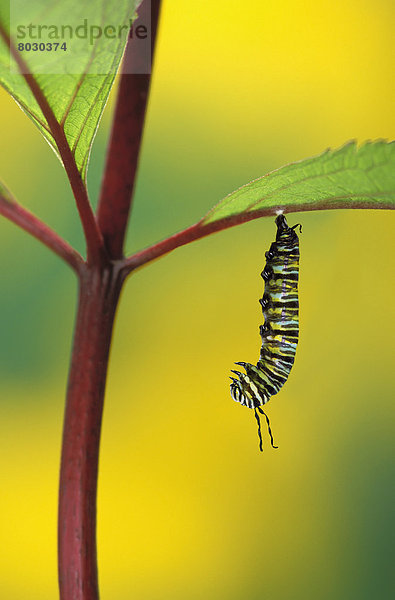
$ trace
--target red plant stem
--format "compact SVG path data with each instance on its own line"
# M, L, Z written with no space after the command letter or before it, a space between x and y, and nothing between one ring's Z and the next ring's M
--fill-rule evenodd
M73 248L54 231L29 211L21 206L13 200L11 201L0 194L0 214L2 215L23 229L45 245L65 261L77 272L83 263L83 260L79 253Z
M123 256L123 247L135 182L150 84L151 74L137 73L141 69L140 65L145 56L139 56L139 51L144 52L145 47L141 41L133 41L129 38L124 57L122 72L103 181L98 207L98 223L103 236L105 245L110 257L115 259ZM151 0L151 54L153 57L160 7L160 0ZM149 19L149 2L144 0L138 10L139 17L133 25L133 31L137 32Z
M121 261L112 260L106 251L102 252L90 232L86 230L87 243L92 243L90 248L96 251L80 271L80 284L79 301L65 411L59 493L59 556L58 560L60 600L99 600L97 565L96 536L96 503L98 466L102 413L109 352L116 309L121 289L126 276ZM98 213L98 225L101 237L103 231L106 244L113 257L121 256L140 148L150 77L124 74L123 72L106 170ZM153 26L156 31L160 1L153 0ZM151 36L155 41L155 30Z
M39 105L44 116L47 121L48 126L57 146L67 174L73 192L80 217L86 240L87 250L87 260L89 264L102 259L104 254L103 239L90 204L87 191L86 186L77 167L74 156L68 142L63 128L56 118L54 113L47 100L40 86L33 75L29 71L28 67L21 55L16 49L5 29L0 25L0 35L9 47L10 52L20 69L21 73Z
M276 215L277 208L271 207L246 213L242 213L223 218L213 222L206 223L202 220L179 232L169 237L122 260L121 262L123 270L127 274L164 255L179 247L212 234L261 217ZM284 207L284 213L337 209L371 209L394 210L393 204L389 202L364 202L350 203L348 199L341 201L325 201L318 203L307 203L303 205L291 206Z
M110 263L105 267L84 267L81 273L78 308L65 411L59 494L59 531L59 584L61 600L99 600L97 569L96 536L96 503L98 464L101 424L109 351L116 309L124 278L118 263Z

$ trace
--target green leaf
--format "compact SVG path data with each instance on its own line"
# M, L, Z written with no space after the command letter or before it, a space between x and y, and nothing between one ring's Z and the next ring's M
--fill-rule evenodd
M318 156L287 165L247 184L231 193L215 206L199 223L204 225L225 219L243 217L247 220L264 213L273 213L279 210L310 210L326 208L395 208L395 142L378 141L368 142L359 148L354 141L336 150L328 150Z
M64 0L57 2L50 0L36 0L29 2L22 0L12 0L10 15L8 2L1 3L0 10L0 82L37 126L59 157L59 151L46 117L13 56L10 56L7 40L8 36L16 50L19 43L52 43L52 51L17 51L27 68L24 72L30 72L46 100L56 119L61 125L79 171L84 179L94 137L123 53L129 28L140 0L91 0L85 3L80 0ZM115 26L116 38L109 37L103 34L105 26ZM91 25L102 28L102 35L96 39L91 36ZM67 50L61 50L60 45L65 42ZM28 30L29 24L33 24L35 28ZM80 37L75 33L78 25ZM59 49L54 50L56 41ZM86 37L84 37L86 20Z

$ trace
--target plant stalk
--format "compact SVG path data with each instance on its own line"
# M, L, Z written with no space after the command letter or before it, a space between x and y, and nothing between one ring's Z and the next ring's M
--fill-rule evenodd
M98 213L98 221L94 218L94 228L84 227L88 250L87 262L79 271L80 281L79 299L65 411L59 493L58 536L58 560L60 600L99 600L96 537L96 506L99 448L105 387L110 347L115 315L121 290L127 274L122 260L116 260L123 256L123 246L136 174L149 89L150 75L135 75L122 72L119 99L114 119L114 124ZM152 0L151 7L152 53L156 37L160 0ZM138 14L148 13L149 3L144 1ZM80 208L76 196L83 224L91 222ZM81 203L81 208L90 208L89 203ZM64 163L72 184L74 179ZM108 252L103 250L103 236ZM139 61L138 55L129 59Z
M0 22L0 36L9 48L10 53L20 69L21 75L25 80L37 102L48 124L48 130L52 135L57 147L69 180L74 196L85 236L87 247L87 260L89 264L105 259L105 252L103 244L103 238L98 226L97 221L90 204L86 185L82 178L76 163L62 124L58 122L45 94L35 77L29 70L21 54L15 46L8 33Z
M121 261L125 272L129 273L163 256L177 248L213 234L258 218L276 215L277 206L272 206L262 209L230 215L214 221L206 221L207 215L198 222L175 234L129 256ZM370 201L351 203L344 199L339 201L326 200L318 202L313 202L284 207L284 213L289 214L295 212L342 209L369 209L394 210L392 202L374 202Z
M0 214L12 222L31 235L50 249L72 267L74 271L78 272L83 262L81 255L53 230L29 211L22 206L18 204L10 194L6 195L0 192Z
M97 219L108 255L114 260L123 257L123 248L131 207L136 179L151 80L151 73L141 73L141 61L145 62L145 48L142 44L133 45L130 36L126 47L113 123L97 212ZM132 26L136 29L151 21L151 57L153 61L160 12L161 0L143 0L138 9L138 18Z
M81 271L78 307L68 385L64 423L59 495L58 556L60 600L99 600L96 541L96 501L99 451L104 394L110 346L116 310L124 278L118 263L110 263L104 267L86 267Z

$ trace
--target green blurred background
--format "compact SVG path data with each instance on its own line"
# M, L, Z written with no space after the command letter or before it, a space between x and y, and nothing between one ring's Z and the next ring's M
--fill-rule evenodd
M394 215L387 211L330 211L291 215L290 224L301 221L300 339L295 366L284 390L267 405L278 450L271 450L266 435L264 455L259 452L253 413L230 399L228 374L235 360L257 361L260 344L259 330L264 254L275 234L273 219L262 219L185 246L133 275L124 291L115 330L105 408L98 500L99 569L103 600L228 599L391 599L394 593L394 410L393 406L394 312ZM164 5L153 87L127 249L138 249L193 223L232 189L288 162L308 157L347 141L394 137L392 38L393 3L388 0L275 1L263 0L196 2L166 0ZM0 220L0 407L0 597L9 600L51 600L57 597L56 560L57 483L64 398L76 298L76 281L69 269L37 242L4 220ZM46 220L83 252L82 236L71 194L59 162L33 125L1 90L1 176L22 203ZM89 174L89 189L96 199L111 116L110 101L95 143Z

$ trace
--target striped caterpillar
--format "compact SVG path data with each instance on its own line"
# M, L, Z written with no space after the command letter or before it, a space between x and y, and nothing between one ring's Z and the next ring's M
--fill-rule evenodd
M261 407L267 403L272 395L276 395L286 381L294 362L299 333L298 314L299 305L298 298L299 239L295 230L300 224L289 227L285 217L282 213L275 220L277 227L276 239L265 254L266 263L261 275L264 281L264 295L259 301L261 305L265 323L259 327L262 343L259 360L256 365L243 362L234 363L243 367L246 373L232 370L239 378L231 377L232 382L230 386L231 395L234 400L254 410L258 426L259 448L263 451L259 413L265 416L272 447L277 448L274 444L268 417Z

